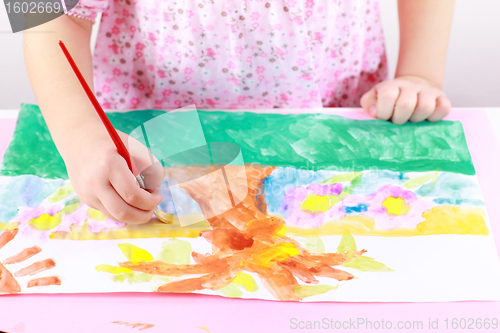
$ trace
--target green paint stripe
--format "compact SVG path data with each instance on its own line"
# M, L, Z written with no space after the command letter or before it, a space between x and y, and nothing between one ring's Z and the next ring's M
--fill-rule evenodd
M291 115L269 114L261 114L249 112L212 112L200 111L199 115L207 142L231 142L240 145L245 163L256 163L265 165L284 166L317 170L322 169L332 169L358 171L377 168L403 172L416 171L446 171L471 175L475 174L461 122L445 121L434 123L425 122L400 126L385 121L375 120L354 120L328 114L295 114ZM58 153L38 107L34 105L22 104L14 136L4 156L0 170L0 174L11 176L26 174L34 174L44 178L60 178L67 179L67 173L62 159ZM117 129L129 133L144 122L165 113L157 110L147 110L122 113L108 113L110 120ZM164 145L168 145L168 135L164 135ZM155 146L161 146L163 142L155 142ZM190 129L186 128L188 134Z

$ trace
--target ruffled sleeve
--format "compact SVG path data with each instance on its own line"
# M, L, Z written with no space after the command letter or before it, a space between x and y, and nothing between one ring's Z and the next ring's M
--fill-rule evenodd
M98 12L104 12L108 8L109 4L109 0L80 0L76 6L65 14L69 15L74 16L79 18L88 20L95 24L95 19Z

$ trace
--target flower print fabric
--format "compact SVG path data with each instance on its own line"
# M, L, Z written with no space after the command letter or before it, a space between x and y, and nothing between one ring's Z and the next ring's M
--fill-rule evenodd
M375 84L387 78L387 66L378 3L373 0L181 0L174 1L101 0L82 0L69 14L93 21L97 12L103 12L94 53L94 84L96 95L105 109L170 109L194 103L199 108L310 108L326 106L337 107L359 106L360 97Z

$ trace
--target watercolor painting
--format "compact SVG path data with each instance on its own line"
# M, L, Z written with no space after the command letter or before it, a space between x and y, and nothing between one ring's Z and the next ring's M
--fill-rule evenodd
M209 174L178 185L190 203L181 213L175 210L167 181L161 187L164 200L160 206L173 222L167 225L154 218L145 225L127 225L113 220L82 203L72 189L65 170L36 106L23 105L13 140L2 162L0 182L0 294L25 293L144 292L196 293L236 298L252 298L285 301L433 301L500 299L500 266L481 192L460 122L453 122L400 126L378 121L359 121L332 115L316 114L295 115L212 112L199 112L207 142L229 142L239 145L245 162L243 175L239 166L224 167L226 175L248 188L248 194L230 209L216 215L206 214L212 197L223 195L229 188L216 185L210 178L212 165L166 166L167 174L177 168L185 175ZM117 129L131 131L138 122L154 118L158 111L144 111L139 120L127 113L109 115ZM182 215L198 214L200 222L181 227ZM30 144L35 139L38 144L35 152ZM227 131L216 131L223 126Z

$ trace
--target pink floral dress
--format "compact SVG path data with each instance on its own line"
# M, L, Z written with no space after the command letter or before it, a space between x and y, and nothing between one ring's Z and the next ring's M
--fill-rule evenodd
M378 4L376 0L151 0L80 0L79 4L68 14L94 21L97 12L103 12L93 57L95 92L103 107L109 109L171 109L195 103L198 108L309 108L327 106L344 107L359 106L360 97L374 85L387 78L387 65Z

